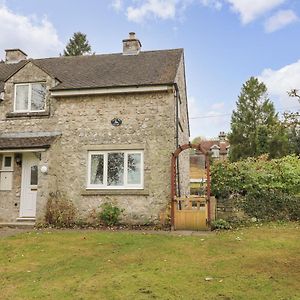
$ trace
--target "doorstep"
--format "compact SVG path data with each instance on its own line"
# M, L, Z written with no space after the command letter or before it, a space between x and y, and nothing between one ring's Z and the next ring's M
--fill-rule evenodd
M25 222L0 222L0 228L8 227L11 228L22 228L27 229L34 228L35 224L35 222L31 222L27 221Z
M33 228L35 225L35 218L33 217L20 217L16 219L16 222L0 222L0 227L20 228Z

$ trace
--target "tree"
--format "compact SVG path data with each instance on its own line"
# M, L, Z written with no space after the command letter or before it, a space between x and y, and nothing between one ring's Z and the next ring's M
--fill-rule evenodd
M283 115L284 119L283 121L283 125L287 128L288 132L289 140L291 148L291 152L300 155L300 114L299 110L294 112L285 112ZM292 90L288 92L289 96L292 97L297 98L300 104L300 98L299 91L296 89L292 89Z
M280 144L280 153L272 151L272 156L278 157L286 154L287 151L282 144L286 140L278 134L284 129L281 126L273 104L268 97L267 92L267 88L264 83L259 81L257 78L252 77L244 83L240 94L236 103L237 107L233 112L231 119L231 132L228 136L230 145L230 160L235 161L248 157L255 157L265 153L270 154L271 146Z
M76 56L90 54L91 52L91 47L87 39L86 34L84 34L80 32L77 32L73 34L72 38L69 39L69 43L67 44L65 49L64 52L64 56Z

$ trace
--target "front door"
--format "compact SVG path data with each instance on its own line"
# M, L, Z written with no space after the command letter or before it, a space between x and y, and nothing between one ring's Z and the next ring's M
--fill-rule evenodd
M37 196L38 176L38 166L39 160L34 153L23 153L22 164L22 171L21 190L20 213L20 217L36 217L36 200Z

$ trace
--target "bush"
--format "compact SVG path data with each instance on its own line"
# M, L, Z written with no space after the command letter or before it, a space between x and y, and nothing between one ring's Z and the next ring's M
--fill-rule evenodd
M101 207L102 209L100 213L99 214L100 220L107 226L113 226L118 224L120 215L124 211L110 203L104 203Z
M54 195L49 198L46 205L46 209L45 220L48 225L52 225L52 226L61 228L74 226L76 218L76 210L74 205L71 201L66 199L63 197L56 195Z
M293 155L278 159L268 160L268 156L262 156L258 158L249 158L245 160L234 163L227 162L214 164L212 168L212 193L218 198L228 199L234 195L237 207L242 209L248 216L258 218L264 220L300 220L300 161L297 156Z
M212 221L211 225L211 229L214 230L228 230L232 228L230 224L226 221L222 219L217 219L219 220Z
M253 217L264 220L270 221L281 220L300 220L300 197L289 195L285 193L272 190L267 191L263 190L255 193L250 193L244 196L238 197L236 203L248 216Z

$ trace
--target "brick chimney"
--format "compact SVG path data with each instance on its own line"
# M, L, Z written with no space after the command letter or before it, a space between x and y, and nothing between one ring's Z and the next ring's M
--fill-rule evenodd
M6 49L5 52L6 52L5 63L9 64L16 63L20 62L22 60L26 60L27 58L27 54L21 50L19 49Z
M224 131L221 131L219 134L219 141L221 142L225 142L226 140L226 135Z
M134 32L130 32L129 34L129 38L123 40L123 55L135 55L139 54L140 51L142 46L140 40L136 38L136 36Z

